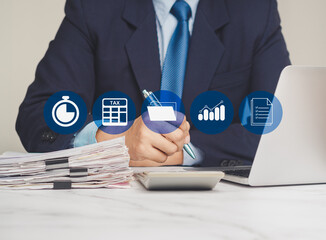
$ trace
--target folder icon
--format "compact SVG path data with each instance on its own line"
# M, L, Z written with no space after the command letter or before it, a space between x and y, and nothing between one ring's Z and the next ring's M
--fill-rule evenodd
M148 106L147 108L150 119L150 121L176 121L176 116L174 110L172 106Z

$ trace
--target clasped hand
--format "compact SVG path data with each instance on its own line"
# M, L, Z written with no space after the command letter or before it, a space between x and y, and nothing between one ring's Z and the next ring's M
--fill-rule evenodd
M119 137L125 136L125 143L129 150L130 160L130 166L151 166L174 165L179 165L183 163L183 145L190 142L190 134L189 136L190 124L184 117L182 124L172 132L167 134L161 134L154 132L147 127L143 121L141 116L134 121L134 123L130 129L124 133L116 135L106 133L99 129L96 134L96 138L97 142L105 141Z

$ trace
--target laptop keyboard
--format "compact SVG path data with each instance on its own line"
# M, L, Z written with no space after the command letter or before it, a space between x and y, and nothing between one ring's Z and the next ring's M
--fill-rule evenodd
M240 169L242 170L238 169L240 170L224 170L224 173L230 175L243 177L248 178L250 173L250 169Z

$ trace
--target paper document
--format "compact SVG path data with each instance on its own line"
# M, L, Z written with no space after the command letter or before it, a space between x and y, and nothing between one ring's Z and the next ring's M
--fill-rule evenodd
M271 101L267 98L255 98L251 99L251 126L271 126L273 123L273 105Z
M124 142L124 137L112 140L76 148L40 154L13 154L15 153L5 154L0 156L0 189L46 189L96 188L104 187L109 188L125 188L132 179L133 172L129 167L129 157L128 150Z

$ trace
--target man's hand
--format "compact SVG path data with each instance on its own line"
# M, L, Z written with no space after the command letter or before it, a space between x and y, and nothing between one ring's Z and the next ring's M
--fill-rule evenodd
M183 145L190 142L190 137L189 133L190 125L185 118L180 127L171 133L162 135L154 132L147 128L143 121L141 116L134 121L133 126L129 130L122 134L116 135L107 134L99 129L97 132L96 137L97 141L99 142L123 136L125 136L126 144L129 150L130 158L130 166L150 166L173 165L178 165L183 163Z

